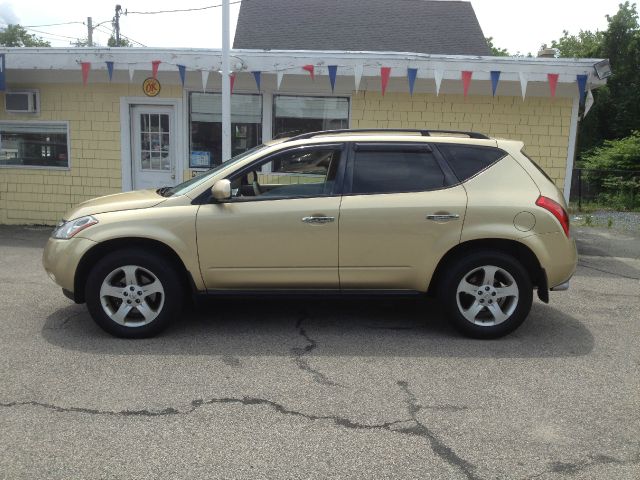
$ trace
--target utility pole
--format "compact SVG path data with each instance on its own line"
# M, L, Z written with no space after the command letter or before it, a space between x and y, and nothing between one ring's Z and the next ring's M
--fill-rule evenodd
M230 19L229 0L223 0L222 3L222 162L226 161L230 159L232 150L231 139L231 111L230 73L231 75L229 52L230 48L229 31Z
M88 27L87 46L92 48L93 44L93 32L92 17L87 17L87 29Z
M122 11L121 5L117 4L115 7L115 15L113 21L113 23L115 34L116 47L120 47L120 26L119 21L120 15Z

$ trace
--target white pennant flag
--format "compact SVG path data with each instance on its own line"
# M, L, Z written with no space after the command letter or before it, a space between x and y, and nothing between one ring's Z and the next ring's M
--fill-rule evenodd
M594 103L594 98L591 90L590 87L586 95L584 111L583 117L585 117L593 105Z
M133 65L129 65L128 68L129 75L129 79L130 83L132 82L134 77L135 71L135 66Z
M444 72L442 69L438 68L437 67L434 71L434 76L436 87L436 95L439 96L440 86L441 88L441 83L443 78Z
M284 73L283 71L278 71L277 74L277 90L280 90L280 87L283 79Z
M527 76L524 73L520 72L519 75L521 87L522 97L524 102L526 96L526 92L528 80Z
M359 90L360 85L364 67L363 65L358 65L354 66L354 72L355 88L356 94Z
M208 70L202 70L201 75L202 73L202 82L203 94L206 90L207 82L208 82L209 72Z

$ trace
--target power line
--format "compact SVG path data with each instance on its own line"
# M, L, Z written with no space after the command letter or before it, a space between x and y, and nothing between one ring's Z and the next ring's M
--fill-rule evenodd
M169 10L155 11L139 12L131 11L125 11L125 15L134 14L150 15L153 14L176 13L185 12L200 11L215 8L222 7L222 4L214 5L196 8L182 9ZM233 1L229 2L229 5L241 3L243 0Z
M50 35L54 37L58 37L68 39L74 40L78 40L78 37L73 37L54 33L33 29L34 28L22 27L27 30L41 34L46 35Z
M24 25L21 27L26 28L37 28L41 27L58 26L63 25L80 24L84 24L84 22L72 21L70 22L59 23L40 25Z
M102 33L104 33L110 35L114 35L115 33L113 30L108 27L104 26L99 26L94 28L98 30ZM136 40L121 33L120 32L120 36L126 39L143 47L147 47L146 46L140 42L136 41Z

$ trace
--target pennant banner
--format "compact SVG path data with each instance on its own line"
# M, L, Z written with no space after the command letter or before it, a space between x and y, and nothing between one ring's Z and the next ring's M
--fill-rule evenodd
M585 101L586 89L587 82L588 78L588 75L584 74L582 75L577 75L577 80L580 96L580 103L583 103Z
M207 82L208 82L209 72L208 70L204 70L201 72L202 78L202 82L203 94L206 90Z
M183 88L185 84L186 74L186 66L182 65L177 65L179 73L182 86Z
M408 68L407 71L407 75L409 86L409 91L411 96L413 95L415 82L417 75L418 69L416 68Z
M391 69L391 67L381 67L381 91L383 96L384 96L386 91L390 75Z
M253 71L252 73L254 77L255 82L257 87L258 92L260 92L261 86L261 72L259 71Z
M302 67L303 69L309 72L312 81L313 81L315 77L314 66L309 64Z
M82 76L83 85L86 86L88 81L88 77L91 66L91 62L81 62Z
M527 75L521 72L520 71L519 76L521 86L521 90L523 101L525 100L528 81Z
M490 73L491 77L492 89L492 95L495 97L497 89L498 84L500 79L501 72L499 71L491 71Z
M434 76L436 87L436 95L439 96L439 93L441 85L443 79L444 71L441 69L435 69L434 72Z
M354 67L354 71L355 89L356 93L358 92L361 81L361 80L363 73L364 66L362 65L357 65L355 66Z
M585 107L583 117L586 116L589 111L593 105L594 103L594 98L591 89L589 89L586 96L585 103Z
M328 68L329 78L332 92L334 92L335 88L335 84L337 72L337 65L329 65Z
M551 96L553 98L555 98L556 94L556 90L559 77L559 74L556 74L550 73L548 74L547 75L548 80Z
M0 54L0 91L5 91L6 89L6 82L5 61L5 54Z
M129 75L129 79L130 83L132 82L134 77L135 71L135 66L133 65L129 65L128 68Z
M157 79L158 68L161 61L159 60L156 60L152 61L152 75L154 79Z
M114 62L112 61L107 61L104 63L106 63L108 74L109 81L111 82L112 80L114 66Z
M463 94L466 98L468 94L468 90L471 82L473 72L471 71L462 71L461 74L462 79L463 83Z
M283 79L284 73L283 71L278 71L277 74L277 90L280 90L281 84Z
M234 72L230 74L230 93L233 94L235 81L236 79L236 73Z

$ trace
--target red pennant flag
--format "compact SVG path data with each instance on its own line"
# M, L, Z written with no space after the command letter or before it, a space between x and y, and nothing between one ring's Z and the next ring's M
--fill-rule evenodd
M152 61L152 75L154 79L156 79L159 65L162 62L159 60L156 60Z
M385 94L389 79L391 70L391 67L381 67L381 91L383 96Z
M236 77L236 73L235 72L230 74L230 93L233 94L234 86Z
M304 71L305 70L308 71L312 80L314 80L315 76L314 69L314 65L309 64L302 67Z
M468 93L469 86L471 82L472 76L473 71L462 71L461 73L463 82L464 96L465 97L467 97Z
M554 98L556 94L556 89L559 77L559 74L553 74L551 73L547 75L551 94L551 97Z
M91 67L91 63L89 62L81 62L82 73L82 77L83 85L86 86L87 84L89 72Z

